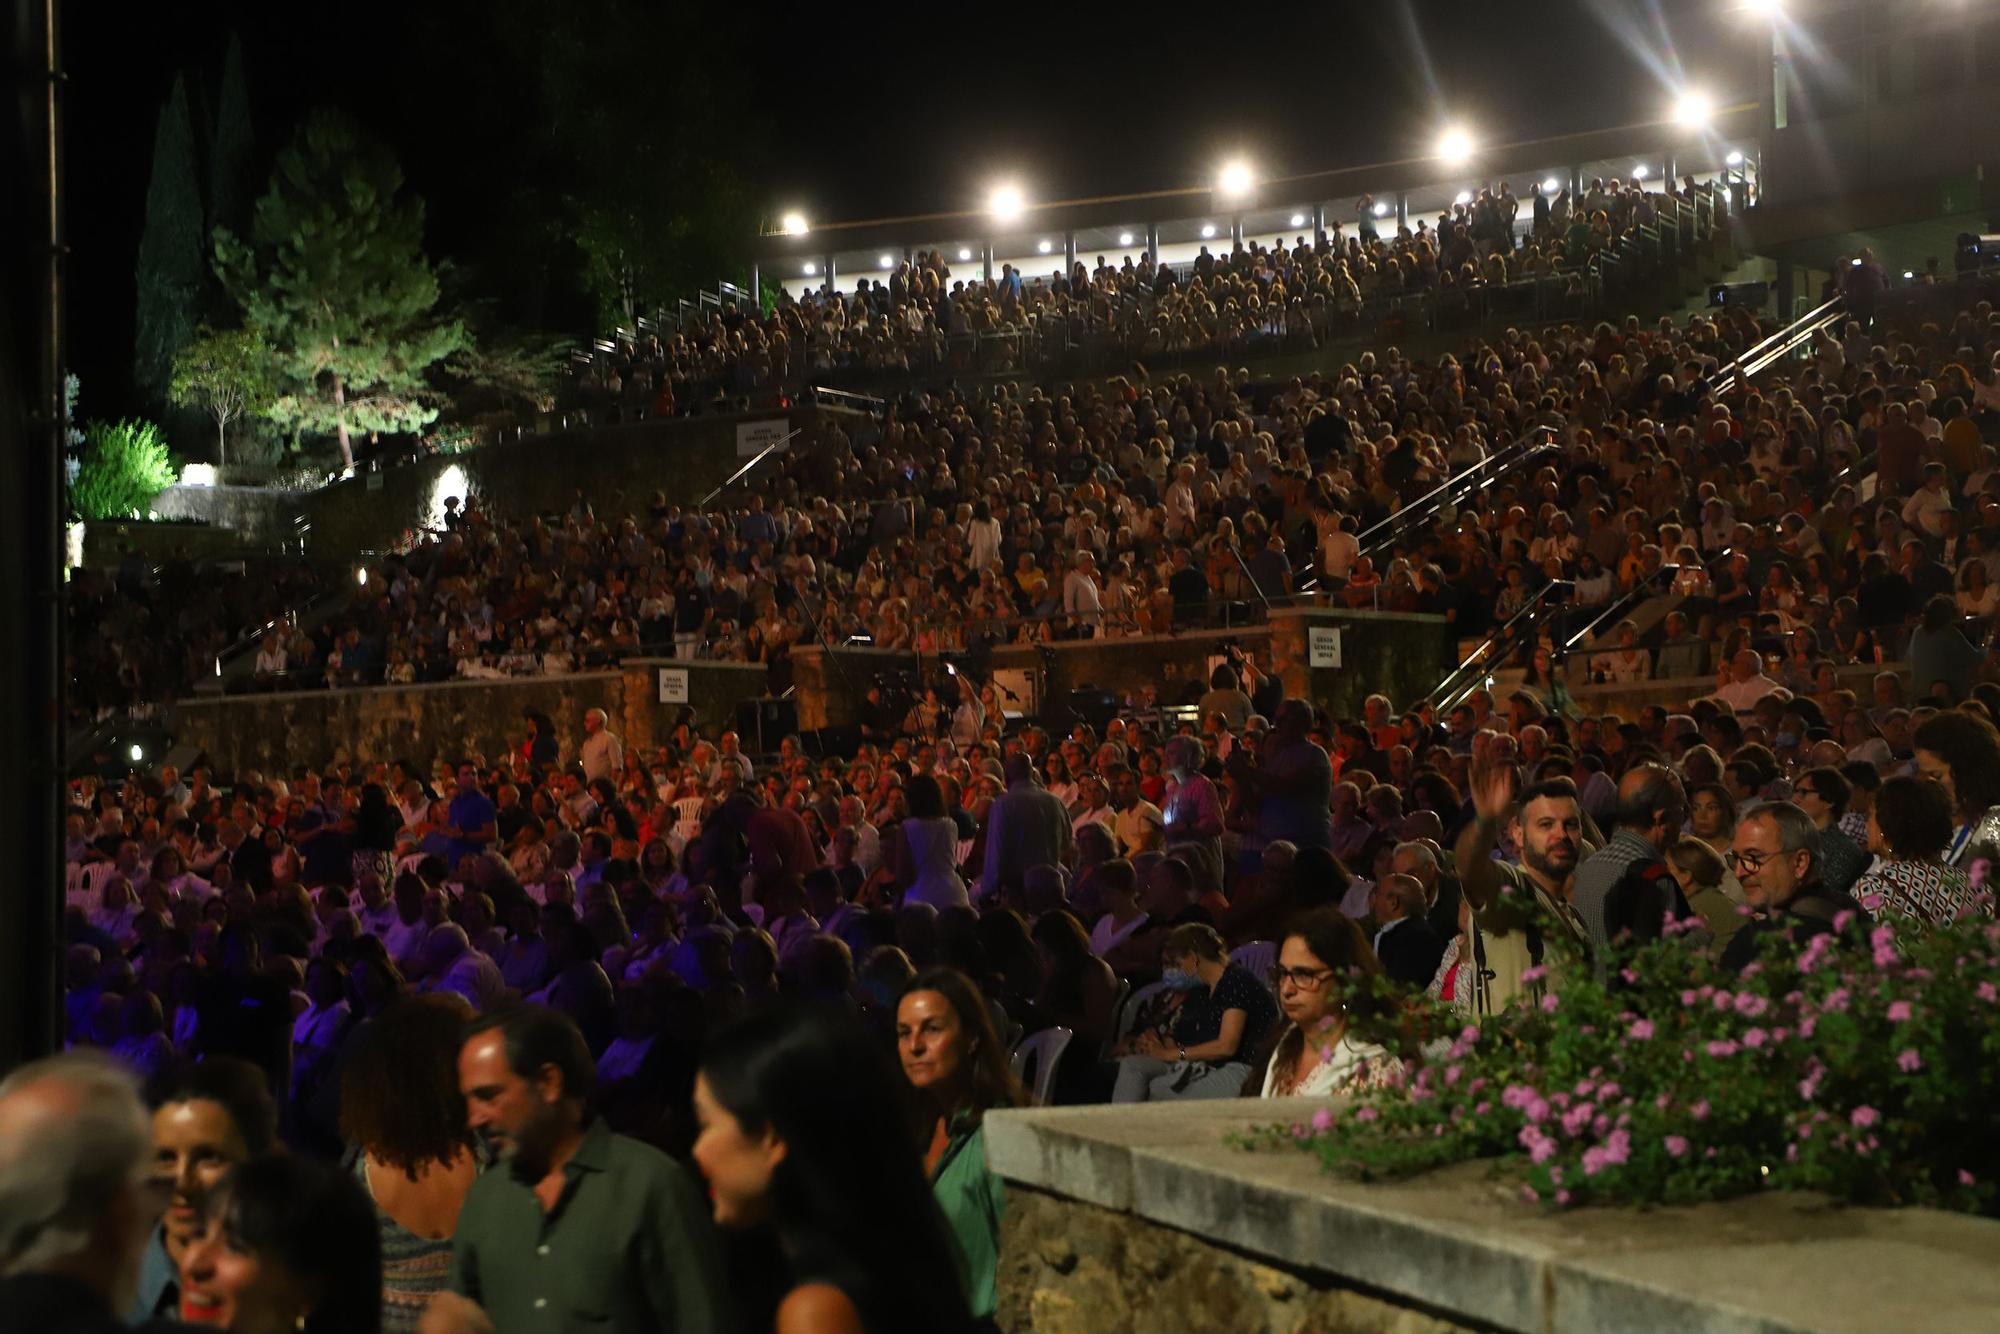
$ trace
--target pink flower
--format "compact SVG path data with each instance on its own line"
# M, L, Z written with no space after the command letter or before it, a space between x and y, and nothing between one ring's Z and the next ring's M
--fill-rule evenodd
M1900 959L1896 951L1892 946L1877 947L1873 952L1873 961L1878 968L1887 969L1894 968Z
M1550 1110L1548 1102L1536 1096L1523 1110L1526 1117L1529 1121L1538 1124L1547 1119L1550 1114Z
M1683 1007L1690 1007L1696 1004L1698 999L1697 993L1691 989L1681 991L1680 1002Z
M1689 1147L1689 1141L1684 1137L1677 1135L1666 1135L1663 1141L1664 1147L1671 1157L1678 1158L1684 1156Z
M1816 1016L1806 1016L1800 1022L1798 1032L1801 1039L1811 1039L1816 1028Z
M1559 1003L1558 998L1554 993L1542 996L1539 1003L1542 1011L1546 1013L1553 1013L1557 1011Z
M1448 1086L1456 1085L1462 1074L1462 1067L1453 1064L1445 1070L1444 1083Z
M1897 1055L1897 1064L1900 1070L1905 1073L1912 1073L1922 1068L1922 1060L1918 1052L1914 1049L1905 1049Z
M1730 1010L1733 1003L1732 994L1726 991L1717 991L1712 998L1712 1004L1714 1009L1719 1012Z
M1594 1176L1606 1165L1605 1150L1594 1147L1585 1150L1582 1160L1583 1169L1586 1176Z
M1531 1186L1524 1185L1522 1188L1522 1194L1525 1201L1529 1203L1535 1203L1539 1202L1540 1197L1538 1192Z
M1646 1019L1640 1019L1632 1023L1628 1031L1629 1038L1636 1041L1650 1040L1654 1035L1655 1029L1653 1023Z
M1893 945L1895 940L1895 932L1893 927L1885 922L1874 927L1870 934L1870 943L1873 948L1880 948Z
M1491 1109L1491 1102L1482 1100L1473 1107L1473 1114L1476 1116L1484 1116Z
M2000 990L1991 982L1980 982L1975 990L1976 998L1983 1002L1990 1003L2000 1002Z
M1740 1048L1735 1040L1719 1039L1710 1041L1706 1046L1707 1053L1712 1057L1720 1059L1734 1055Z
M1975 1184L1975 1178L1973 1174L1967 1170L1963 1169L1959 1169L1957 1176L1958 1182L1963 1186L1970 1187Z
M1593 1104L1584 1101L1569 1109L1560 1120L1565 1133L1572 1137L1579 1135L1584 1128L1590 1124L1594 1111Z
M1704 1099L1697 1102L1689 1109L1691 1117L1698 1122L1706 1120L1710 1112L1710 1104Z
M1323 1108L1316 1111L1311 1118L1312 1129L1316 1132L1323 1133L1329 1130L1335 1121L1331 1110Z
M1742 1044L1745 1048L1754 1049L1761 1048L1768 1039L1768 1035L1764 1029L1757 1027L1752 1027L1743 1033Z
M1739 1015L1754 1018L1762 1016L1768 1008L1768 1001L1763 997L1748 991L1737 994L1734 1000L1734 1008Z
M1850 994L1847 988L1841 987L1834 990L1825 997L1821 1004L1822 1012L1844 1012L1848 1007L1850 1000Z
M1865 1128L1875 1125L1879 1119L1879 1112L1871 1106L1864 1105L1854 1108L1850 1115L1850 1123L1857 1128Z
M1528 987L1540 982L1546 978L1548 971L1547 966L1537 965L1524 970L1520 975L1519 982L1522 987Z
M1889 1005L1887 1011L1887 1018L1892 1022L1906 1022L1912 1018L1912 1008L1909 1002L1905 1000L1896 1000Z
M1356 1120L1364 1123L1375 1121L1379 1115L1378 1109L1373 1106L1363 1106L1355 1111L1354 1116Z
M1556 1144L1554 1140L1546 1137L1537 1142L1530 1150L1530 1159L1533 1164L1538 1165L1543 1163L1556 1152Z
M1570 1191L1564 1190L1558 1190L1555 1197L1555 1200L1558 1206L1567 1206L1571 1199Z

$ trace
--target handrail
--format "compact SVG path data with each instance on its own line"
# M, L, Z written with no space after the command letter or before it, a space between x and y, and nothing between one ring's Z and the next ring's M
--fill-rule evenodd
M1555 655L1558 665L1563 657L1576 650L1586 639L1594 639L1600 632L1600 627L1607 623L1615 624L1635 608L1654 596L1654 586L1663 582L1671 582L1671 577L1680 567L1663 564L1659 569L1635 582L1634 586L1609 602L1589 623L1556 646Z
M1822 318L1843 305L1843 297L1836 296L1830 300L1747 348L1718 370L1716 380L1719 391L1733 379L1740 376L1747 378L1744 368L1750 363L1763 357L1771 348L1787 339L1798 327Z
M794 438L802 433L802 428L795 428L781 439L766 446L755 456L698 502L698 508L704 508L718 496L758 466L767 456L785 447Z
M1539 427L1535 431L1548 437L1534 442L1517 442L1468 467L1361 533L1357 540L1363 553L1371 553L1402 537L1404 531L1431 520L1448 500L1453 500L1458 489L1472 482L1477 490L1521 464L1547 457L1551 452L1560 453L1549 427Z
M1447 713L1471 693L1520 640L1522 626L1532 631L1545 605L1556 605L1554 596L1557 590L1573 587L1566 581L1550 581L1542 586L1520 610L1493 631L1445 677L1428 696L1437 712Z

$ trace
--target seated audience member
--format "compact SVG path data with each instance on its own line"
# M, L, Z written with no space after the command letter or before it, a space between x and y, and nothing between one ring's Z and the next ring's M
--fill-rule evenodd
M1398 1072L1401 1064L1381 1047L1357 1040L1348 1029L1357 993L1381 968L1353 921L1336 910L1321 907L1299 917L1284 933L1275 970L1278 1002L1286 1021L1279 1036L1263 1082L1262 1096L1323 1096L1339 1090L1361 1088L1384 1081Z
M1251 1071L1249 1056L1278 1016L1267 984L1227 958L1222 939L1211 926L1197 922L1173 928L1160 947L1167 988L1187 993L1174 1022L1172 1042L1148 1036L1140 1040L1133 1054L1120 1059L1113 1102L1133 1102L1238 1096Z

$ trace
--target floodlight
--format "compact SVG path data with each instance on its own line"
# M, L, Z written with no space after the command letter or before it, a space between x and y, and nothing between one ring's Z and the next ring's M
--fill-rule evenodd
M1640 163L1634 166L1631 173L1632 178L1636 181L1643 181L1650 175L1648 164Z
M1473 197L1470 191L1462 190L1454 197L1453 203L1460 206L1469 204Z
M144 750L142 745L135 743L130 746L128 754L130 759L133 763L139 763L143 761L144 757Z
M1474 146L1470 136L1463 128L1453 127L1445 131L1440 137L1437 144L1436 155L1448 165L1459 166L1469 162L1473 154Z
M1225 198L1241 198L1250 192L1255 182L1249 164L1239 158L1224 164L1217 177L1217 189Z
M1017 220L1026 209L1025 197L1018 186L1008 184L996 187L989 196L989 209L998 220L1005 222Z
M369 573L366 567L357 567L356 574L356 581L358 586L364 587L368 584Z
M1200 230L1200 234L1204 239L1213 238L1216 233L1216 227L1212 224L1203 224Z
M970 261L973 257L973 251L968 247L961 247L958 252L958 258L962 261Z
M1557 178L1552 177L1545 179L1542 183L1542 188L1545 193L1553 193L1558 192L1561 188L1561 181Z
M804 214L795 210L784 213L781 222L781 226L784 233L788 235L805 235L809 229L808 222Z
M1053 246L1052 241L1048 239L1043 239L1038 242L1037 247L1038 252L1042 254L1048 254L1052 252Z
M1386 202L1379 201L1373 205L1373 215L1378 218L1385 217L1391 212L1391 206Z
M814 276L817 272L815 264L808 262L803 267L803 272L805 276Z
M1128 246L1134 243L1134 234L1130 232L1120 232L1118 239L1118 244L1122 246Z
M1745 159L1741 151L1733 150L1726 155L1725 161L1728 166L1738 166L1742 165Z
M1304 226L1307 220L1305 215L1301 213L1295 213L1290 216L1289 225L1294 228Z
M1672 119L1680 126L1691 129L1705 128L1711 120L1714 110L1713 101L1705 92L1693 89L1683 90L1672 106Z

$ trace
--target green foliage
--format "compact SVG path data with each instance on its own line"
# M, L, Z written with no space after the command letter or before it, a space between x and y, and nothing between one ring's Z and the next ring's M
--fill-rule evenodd
M264 414L273 422L308 436L335 436L346 465L353 463L351 434L418 431L437 417L437 395L425 379L426 371L465 346L463 326L437 317L438 280L422 251L423 205L402 189L403 177L392 155L334 111L312 113L277 161L269 188L257 203L248 244L223 230L216 234L216 271L244 314L244 326L269 351L276 392Z
M1311 1125L1274 1128L1250 1139L1255 1145L1295 1144L1317 1155L1329 1170L1357 1177L1401 1176L1469 1158L1494 1158L1529 1200L1555 1204L1684 1204L1779 1188L1819 1191L1856 1203L1931 1206L1993 1214L2000 1209L2000 927L1985 915L1936 928L1892 917L1864 933L1819 936L1794 954L1780 948L1742 977L1724 975L1703 951L1672 935L1631 955L1608 988L1583 969L1567 972L1559 992L1474 1028L1427 1002L1401 1011L1404 1024L1456 1034L1430 1045L1430 1060L1397 1088L1366 1094L1316 1114Z
M125 420L117 422L92 422L87 429L79 471L70 488L70 502L76 513L87 519L125 518L136 512L144 515L159 492L174 481L175 475L171 455L157 427L148 421Z
M247 329L216 331L203 326L196 340L183 348L175 358L169 396L176 405L197 409L209 415L217 425L217 463L228 463L228 429L231 422L263 411L275 393L274 363L263 343Z
M232 33L225 58L207 156L208 232L211 236L216 229L241 230L245 221L254 138L241 41Z
M174 356L194 335L204 276L203 249L203 209L195 158L195 145L185 80L177 77L159 118L136 267L137 293L134 364L134 381L156 407L166 404Z

